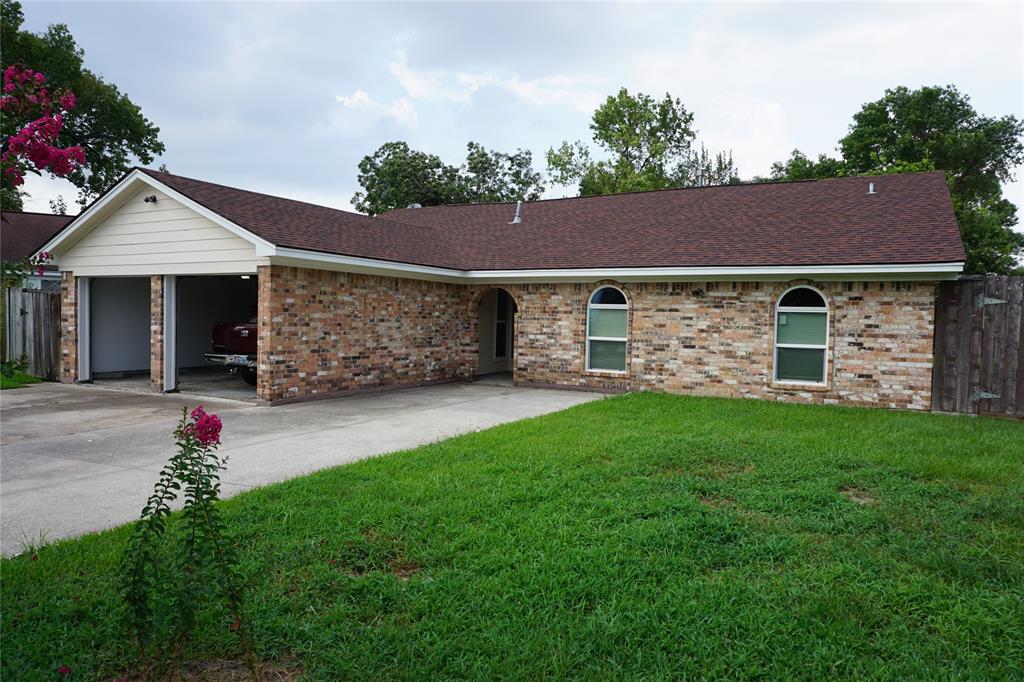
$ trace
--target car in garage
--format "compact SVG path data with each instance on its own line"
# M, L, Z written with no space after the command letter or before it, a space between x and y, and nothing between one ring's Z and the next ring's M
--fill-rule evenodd
M255 318L247 322L218 324L213 327L211 342L212 351L204 356L208 362L227 366L232 373L240 375L247 384L255 386L257 382L256 362L257 342L257 326Z

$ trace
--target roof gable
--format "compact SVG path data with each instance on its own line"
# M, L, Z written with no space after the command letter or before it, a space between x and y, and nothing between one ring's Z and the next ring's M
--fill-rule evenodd
M78 234L74 242L64 244L58 254L60 267L85 276L100 275L199 274L206 272L231 273L250 273L267 260L257 255L255 244L202 215L171 196L165 191L148 186L125 192L125 198L113 210Z

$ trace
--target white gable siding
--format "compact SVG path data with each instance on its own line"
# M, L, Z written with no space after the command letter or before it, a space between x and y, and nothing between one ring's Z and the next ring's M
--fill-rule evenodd
M255 273L257 266L268 263L266 258L257 256L253 244L218 225L157 190L144 188L133 196L97 226L72 245L65 248L56 256L60 270L73 270L77 276L113 276L171 274ZM144 198L151 195L158 197L155 203L144 203Z

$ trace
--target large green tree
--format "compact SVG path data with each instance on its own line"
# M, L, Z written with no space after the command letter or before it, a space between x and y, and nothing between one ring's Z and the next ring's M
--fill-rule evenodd
M997 118L979 115L968 97L953 86L931 86L913 90L903 87L887 90L881 99L867 103L854 116L848 134L839 141L840 159L822 155L812 161L796 149L787 161L773 164L772 179L802 179L861 174L904 172L937 169L946 173L967 255L965 270L970 273L1008 273L1021 270L1018 258L1024 251L1024 235L1012 229L1017 224L1016 207L1002 196L1002 183L1013 179L1013 169L1024 161L1024 123L1010 115Z
M142 114L141 109L115 86L83 66L84 54L65 24L55 24L39 35L21 28L24 20L21 3L11 0L0 0L0 63L4 67L14 64L21 64L46 74L48 86L56 90L69 90L77 96L77 106L64 118L61 138L62 144L81 146L85 151L86 163L67 176L79 189L78 201L83 205L108 188L135 163L148 164L165 149L159 138L159 129ZM5 196L4 208L20 209L20 195Z
M617 94L610 96L594 113L590 127L597 148L593 154L588 146L581 142L565 142L547 152L548 169L554 183L565 185L578 184L580 196L690 186L702 184L724 184L738 180L731 153L711 155L702 144L699 150L694 147L696 132L693 127L693 114L688 111L679 99L667 94L661 101L642 93L632 94L624 87Z
M357 210L373 215L415 203L426 206L476 202L524 201L539 199L544 191L541 174L533 170L531 152L521 149L511 154L488 150L476 142L468 142L466 162L460 166L447 165L438 156L411 149L405 141L388 142L360 161L358 179L362 189L354 195L352 202Z

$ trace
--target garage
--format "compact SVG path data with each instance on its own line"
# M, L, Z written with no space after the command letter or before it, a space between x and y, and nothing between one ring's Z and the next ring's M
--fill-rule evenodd
M255 355L256 346L257 276L247 275L209 275L176 277L176 310L174 352L177 368L177 391L187 393L256 400L256 367L228 366L207 358L236 355Z
M195 201L135 171L60 233L51 246L60 262L65 304L62 320L62 377L123 389L186 393L256 402L258 378L256 357L259 268L269 261L257 252L263 241ZM215 330L221 343L213 347Z

